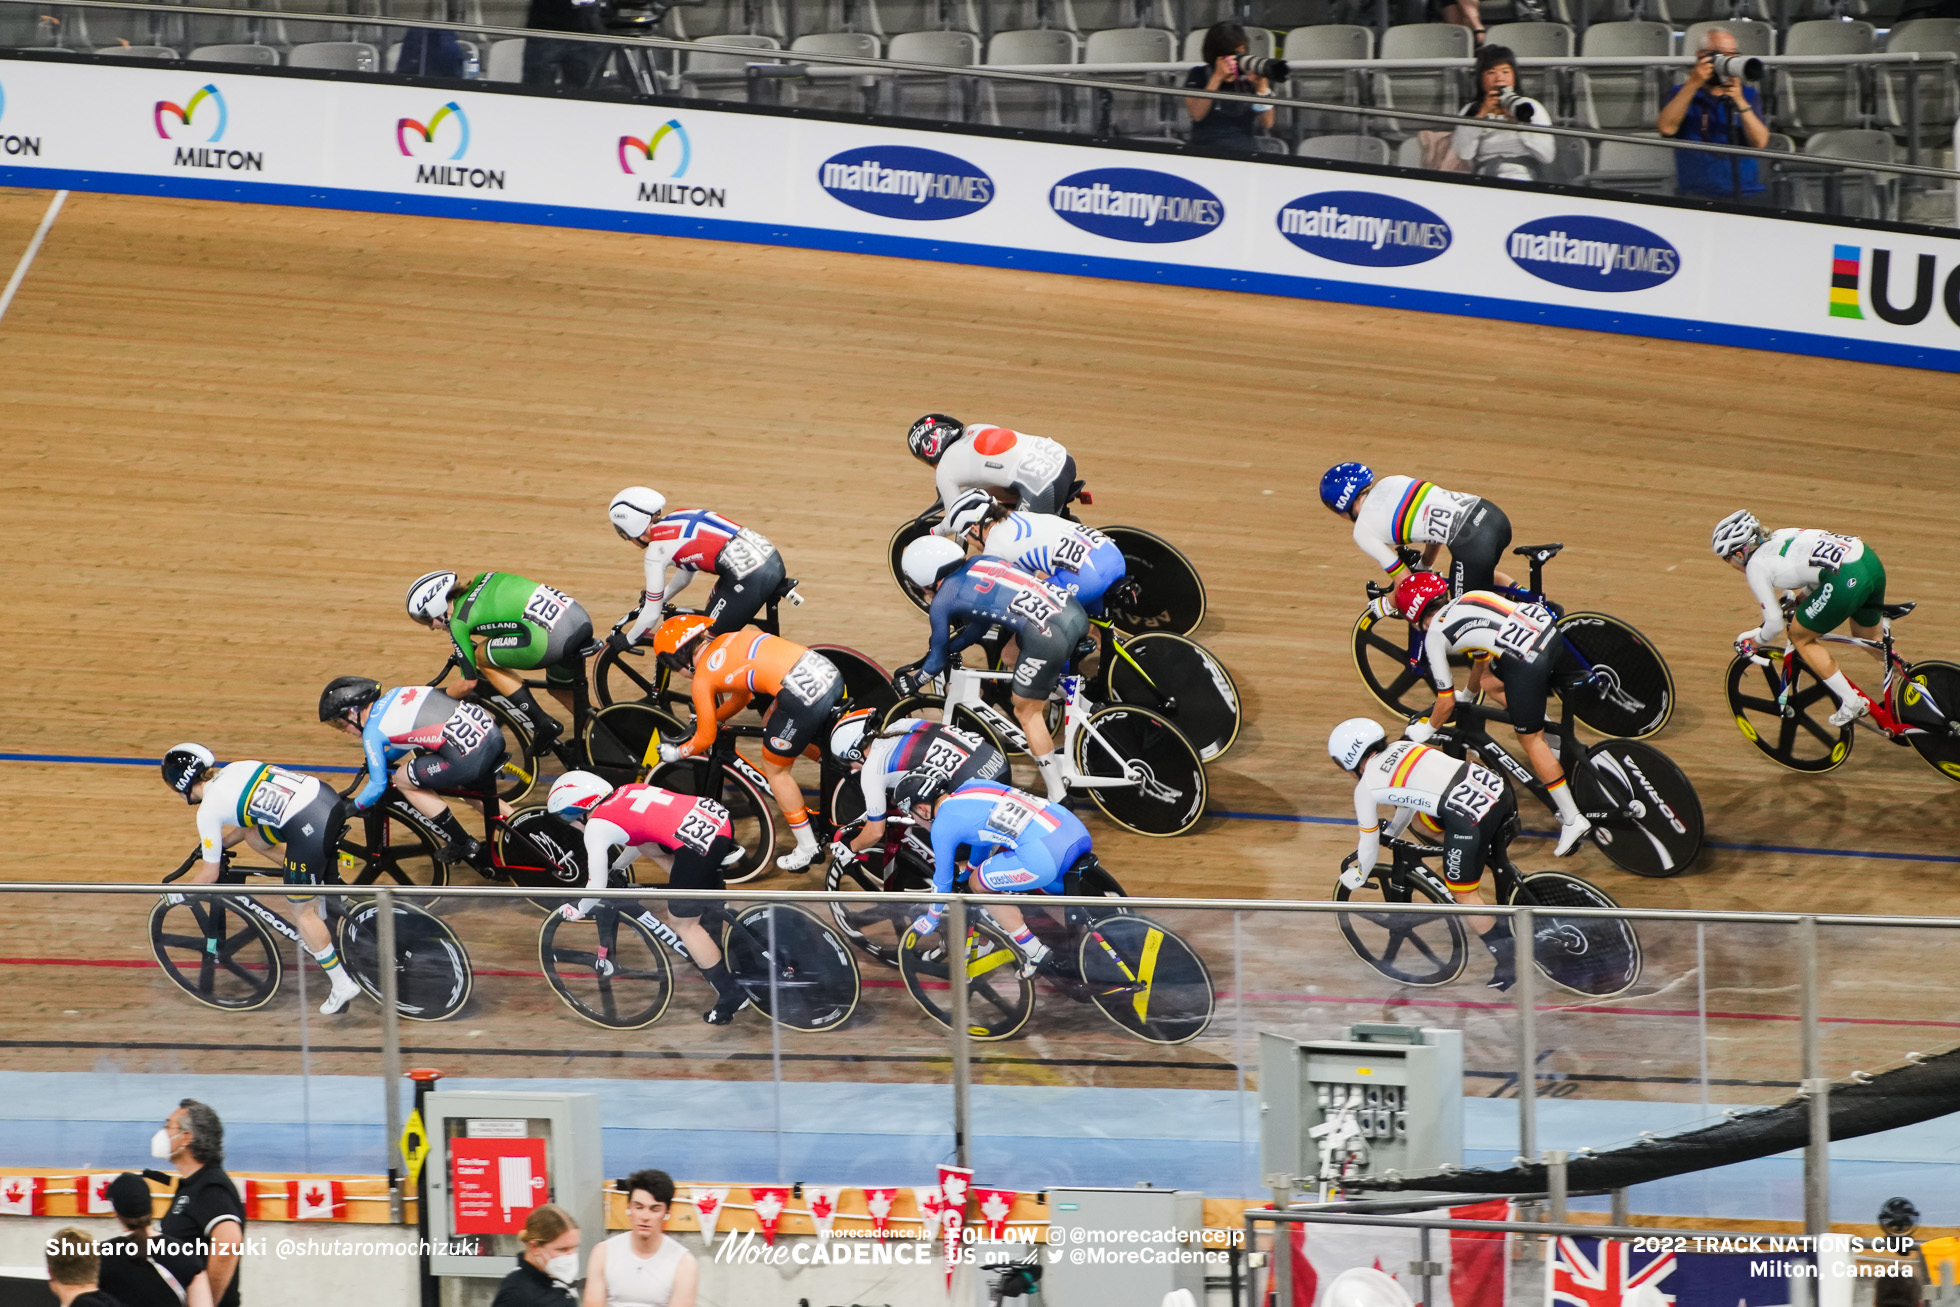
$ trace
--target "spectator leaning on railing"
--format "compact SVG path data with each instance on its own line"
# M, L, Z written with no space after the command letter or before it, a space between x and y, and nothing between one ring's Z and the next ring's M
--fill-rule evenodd
M1248 36L1240 24L1221 21L1206 31L1202 47L1204 65L1188 70L1186 88L1245 94L1271 95L1270 83L1266 77L1243 77L1238 63L1248 50ZM1270 124L1273 107L1202 98L1185 99L1193 124L1190 140L1193 144L1250 151L1258 151L1257 134Z
M1525 122L1549 124L1549 115L1542 104L1517 92L1518 72L1512 50L1500 45L1485 45L1476 55L1477 98L1465 105L1462 115L1479 121L1455 128L1451 144L1454 154L1476 174L1533 181L1555 156L1555 138L1542 133L1509 130L1501 124Z
M1715 65L1718 56L1735 56L1738 48L1733 32L1716 26L1703 35L1693 69L1659 113L1657 124L1660 134L1681 139L1764 149L1769 144L1770 132L1761 115L1760 94L1737 76L1719 77ZM1765 203L1767 195L1756 158L1676 150L1677 192L1686 195L1725 198L1744 203Z

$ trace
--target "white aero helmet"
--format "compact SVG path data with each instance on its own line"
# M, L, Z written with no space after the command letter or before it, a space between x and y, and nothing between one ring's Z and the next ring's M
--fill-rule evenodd
M165 753L161 761L162 776L168 786L174 791L184 796L187 802L195 805L196 800L191 799L189 791L206 770L216 765L215 757L208 748L192 741L174 746Z
M426 624L448 616L448 598L459 577L455 571L432 571L417 579L409 588L406 598L406 610L411 618Z
M849 763L861 763L865 761L866 746L876 732L875 711L870 709L860 709L844 713L832 730L829 741L831 755L839 761Z
M621 538L637 545L645 543L640 539L651 525L664 513L667 503L663 495L647 487L633 486L620 491L611 501L608 511L608 518Z
M1367 718L1353 718L1342 722L1331 732L1328 742L1328 755L1345 770L1354 771L1371 750L1385 742L1387 733L1377 721Z
M901 569L907 579L920 588L929 588L939 583L949 573L965 561L965 551L959 544L943 536L927 535L908 543L901 557Z
M964 491L952 504L947 512L945 521L953 536L960 537L983 521L989 511L994 508L997 502L992 495L982 488L975 487Z
M1711 546L1716 555L1726 561L1731 560L1736 554L1761 542L1763 534L1759 520L1747 510L1738 510L1721 520L1712 531Z
M550 815L578 819L583 818L601 801L613 792L613 786L593 773L575 770L562 774L549 789L546 807Z

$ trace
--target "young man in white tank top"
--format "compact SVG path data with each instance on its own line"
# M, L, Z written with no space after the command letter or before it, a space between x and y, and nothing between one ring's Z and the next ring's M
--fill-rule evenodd
M649 1168L635 1173L621 1184L627 1195L628 1230L607 1239L593 1250L587 1268L582 1307L696 1307L698 1268L695 1256L663 1231L676 1190L672 1178L664 1171Z

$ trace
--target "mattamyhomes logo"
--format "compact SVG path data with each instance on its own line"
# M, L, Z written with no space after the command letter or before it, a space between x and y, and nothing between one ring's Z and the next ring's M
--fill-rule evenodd
M1508 237L1508 255L1520 268L1544 280L1573 289L1608 292L1627 292L1655 288L1672 278L1680 268L1680 253L1665 239L1640 227L1613 219L1581 215L1568 215L1536 220L1516 228Z
M170 101L157 101L154 107L154 122L158 137L176 143L171 166L203 170L246 172L263 172L263 152L215 148L222 142L230 124L229 110L225 97L215 84L206 83L181 105Z
M1370 192L1340 191L1306 195L1287 204L1278 212L1278 230L1292 244L1322 258L1353 265L1380 267L1406 266L1434 259L1449 249L1453 235L1445 220L1423 206L1395 197Z
M676 184L693 165L692 139L679 119L669 119L645 139L625 134L618 138L617 153L621 171L638 179L635 199L640 202L678 207L724 208L726 200L726 188ZM664 176L672 180L645 180Z
M0 132L0 154L19 157L40 157L42 150L42 141L40 137L21 135L10 132ZM0 121L4 121L7 104L4 87L0 85Z
M891 145L859 147L832 156L818 167L818 184L836 200L861 211L893 219L932 221L964 216L984 208L994 196L994 182L984 171L951 154L921 148Z
M396 139L401 155L418 160L414 180L415 185L478 190L505 190L505 172L500 169L454 166L464 159L471 145L471 127L466 113L458 103L451 101L442 105L425 122L405 117L397 120ZM432 158L441 162L422 162Z
M1871 272L1868 280L1862 277L1864 247L1835 245L1832 267L1829 316L1864 320L1860 297L1860 282L1864 281L1865 296L1874 315L1890 325L1913 326L1925 320L1932 311L1938 277L1937 259L1933 254L1919 253L1916 260L1910 301L1902 306L1894 302L1894 255L1890 249L1871 248ZM1940 297L1945 314L1953 324L1960 327L1960 262L1956 262L1945 278ZM1912 256L1900 256L1901 263Z
M1204 187L1179 176L1150 170L1106 167L1073 174L1050 187L1049 202L1054 212L1072 225L1096 235L1127 242L1170 243L1202 237L1222 224L1226 212L1222 201Z

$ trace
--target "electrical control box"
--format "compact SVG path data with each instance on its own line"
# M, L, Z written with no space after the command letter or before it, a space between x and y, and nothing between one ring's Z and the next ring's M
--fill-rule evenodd
M421 1107L430 1148L425 1166L430 1242L441 1251L430 1256L430 1271L437 1276L500 1278L509 1273L522 1246L517 1234L531 1210L549 1201L568 1209L581 1230L580 1267L594 1246L605 1237L599 1096L579 1093L437 1091L427 1094Z
M1046 1194L1050 1223L1049 1244L1034 1246L1045 1254L1039 1301L1053 1307L1154 1307L1179 1288L1189 1291L1197 1302L1205 1301L1205 1253L1223 1253L1223 1244L1207 1248L1203 1234L1203 1195L1195 1191L1099 1188L1050 1188Z
M1356 1024L1346 1040L1304 1041L1269 1033L1260 1034L1261 1169L1269 1188L1303 1189L1360 1177L1380 1178L1391 1170L1404 1176L1463 1164L1462 1032L1381 1024Z

